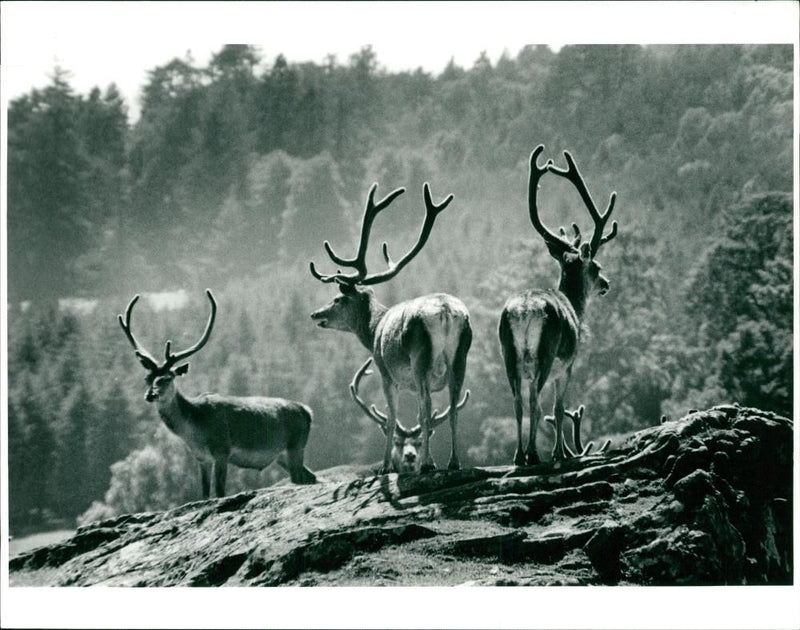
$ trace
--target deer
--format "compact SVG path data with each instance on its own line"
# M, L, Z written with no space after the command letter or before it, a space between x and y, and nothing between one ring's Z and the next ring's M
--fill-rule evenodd
M394 432L392 436L391 467L394 472L401 474L412 473L419 458L419 451L422 442L420 417L418 414L416 425L407 429L398 419L396 419ZM356 404L363 410L367 417L377 424L385 436L389 437L387 429L388 419L386 414L378 410L374 404L369 404L360 397L358 390L362 378L373 373L369 368L373 361L371 356L356 372L350 384L350 394ZM449 405L442 413L435 408L432 413L428 429L429 435L433 435L435 428L448 419L450 410ZM462 409L470 398L470 390L466 390L461 401L456 404L457 411Z
M304 404L280 398L226 396L207 392L196 397L186 397L177 389L176 378L188 372L189 364L183 362L203 348L210 337L218 307L211 291L207 289L206 293L211 308L205 331L195 344L181 352L172 352L171 341L166 342L164 362L159 362L137 341L131 329L132 310L139 299L138 293L129 303L124 315L118 315L118 320L139 361L147 372L145 401L157 404L159 416L170 431L183 440L199 463L203 499L210 498L212 470L216 497L225 496L228 463L238 467L261 470L275 461L288 470L292 483L309 484L316 482L316 476L304 466L304 453L312 422L312 410ZM279 458L285 452L288 463Z
M376 216L406 190L398 188L376 203L374 199L378 184L373 184L369 191L362 221L358 250L353 258L342 258L335 253L328 241L322 243L333 264L354 269L351 273L322 274L317 271L313 261L309 265L312 276L323 283L337 283L340 292L328 305L310 314L319 327L353 333L372 355L382 381L383 391L388 407L385 426L386 442L380 475L391 472L393 443L397 422L397 398L401 390L416 393L421 429L421 449L413 467L417 474L435 470L429 446L431 423L431 393L448 388L450 404L448 416L451 432L451 449L448 470L460 469L456 436L458 400L465 376L467 356L473 338L468 310L460 299L444 293L437 293L414 298L388 307L379 302L370 286L391 280L422 250L430 235L436 218L453 200L452 194L439 204L432 202L429 183L423 185L425 216L416 244L396 263L389 255L387 243L383 242L382 251L387 268L370 275L365 262L371 228Z
M611 286L596 258L601 246L616 237L618 226L615 220L605 235L605 227L616 201L616 192L612 192L605 212L599 212L570 152L564 151L567 168L557 167L551 159L542 167L537 163L545 145L538 145L529 156L528 207L530 221L535 231L542 237L549 253L560 265L560 278L557 290L532 289L515 294L507 300L501 314L498 331L506 372L514 400L514 409L517 428L517 445L513 460L516 466L540 464L536 448L536 434L541 413L540 394L549 381L554 383L554 401L553 414L556 435L551 457L556 464L571 455L581 455L583 450L579 434L582 411L577 420L571 411L577 454L565 449L563 430L565 396L582 338L582 323L587 305L592 296L606 294ZM594 230L589 242L584 241L576 223L572 224L574 235L569 239L563 228L555 235L541 221L537 204L537 193L541 177L548 172L564 178L576 188L594 224ZM527 451L523 450L522 427L523 412L522 378L529 380L530 427Z

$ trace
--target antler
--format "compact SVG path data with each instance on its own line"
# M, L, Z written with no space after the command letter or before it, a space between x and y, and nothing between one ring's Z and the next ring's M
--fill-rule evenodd
M154 370L158 368L158 364L151 354L141 346L135 338L130 328L132 309L140 297L137 293L129 303L126 308L124 319L122 314L118 314L118 320L127 338L133 347L136 355L144 367L149 370Z
M338 265L350 267L357 271L353 274L344 274L338 269L336 274L324 275L317 272L314 263L310 261L310 270L313 276L319 280L326 283L335 282L349 284L357 284L366 277L367 273L365 260L372 223L378 214L392 203L396 197L405 192L405 188L399 188L393 191L376 204L373 200L378 184L374 182L369 191L362 222L358 250L355 257L348 259L340 257L335 253L327 240L322 244L333 262Z
M166 341L165 356L166 363L164 367L170 367L180 361L184 360L198 351L207 343L214 323L217 307L215 300L210 290L206 288L206 294L210 302L211 310L209 318L204 332L199 341L189 348L175 354L171 354L171 341Z
M564 253L577 251L566 238L566 234L562 232L563 238L550 231L541 221L537 204L537 194L539 181L544 174L554 166L552 160L548 160L542 168L538 164L538 157L544 149L544 144L539 144L530 155L528 190L528 199L529 215L532 226L542 237L551 255L559 260Z
M431 431L437 427L449 417L450 409L449 405L445 410L440 413L436 410L433 411L430 422L429 427ZM462 409L469 399L471 391L466 389L461 401L457 403L456 408L458 410Z
M373 184L370 190L363 220L358 251L353 259L345 259L335 254L327 240L323 244L333 263L357 269L355 274L344 274L339 271L335 274L324 275L317 272L313 262L310 263L310 270L313 276L324 283L335 282L348 285L370 285L384 282L392 278L422 250L430 234L437 216L454 199L452 194L439 204L434 204L431 198L429 183L423 184L423 193L426 209L425 219L416 243L411 250L398 261L393 263L388 251L388 245L385 241L382 246L382 253L388 268L384 271L368 277L365 260L370 230L376 215L405 190L403 187L392 192L378 204L374 204L373 199L377 184Z
M582 237L580 230L577 224L573 222L571 226L574 232L572 240L572 244L573 248L577 249L580 244ZM559 235L565 240L567 239L567 235L565 230L563 227L559 227Z
M136 294L126 308L125 316L118 315L118 320L126 336L133 347L137 356L144 367L152 371L168 369L178 362L187 358L201 349L209 339L215 318L217 305L210 290L206 288L206 293L211 304L211 313L204 332L200 340L188 349L176 354L171 353L171 341L166 341L165 352L165 362L160 366L155 358L137 342L131 331L130 322L133 308L140 296Z
M372 371L368 369L373 359L369 358L359 369L354 376L350 386L351 397L367 415L371 419L378 424L382 431L386 434L388 419L386 415L379 411L374 404L368 405L358 394L358 389L360 382L364 375L372 374Z
M565 447L572 457L582 457L590 454L594 447L594 442L590 441L584 448L580 435L580 427L585 410L585 405L580 405L575 411L564 410L564 414L572 420L573 426L573 438L575 446L575 452L572 451L566 443ZM607 439L603 445L598 449L597 454L601 454L605 452L611 444L611 440ZM548 415L543 418L551 426L555 427L555 420L553 416Z
M610 215L613 210L616 198L616 192L612 192L605 212L601 214L594 203L583 179L569 151L564 151L567 164L567 169L556 167L550 160L546 166L549 171L565 178L574 184L587 208L595 226L590 244L592 257L596 255L601 245L609 241L617 235L617 222L613 220L609 233L603 236L604 229Z
M358 394L358 390L361 380L364 376L372 374L372 371L368 369L374 359L370 358L357 370L350 384L350 390L351 396L356 403L367 415L371 419L378 424L384 433L386 433L388 418L384 413L378 410L374 404L369 404L362 399ZM444 411L440 413L436 410L433 411L428 431L432 431L449 417L450 405ZM421 426L418 420L416 425L410 428L406 428L397 420L396 422L398 430L405 435L410 435L420 430ZM462 409L470 398L470 390L466 390L461 401L457 403L456 409Z
M384 242L382 248L383 255L388 267L386 271L366 278L359 283L364 285L375 284L391 279L409 262L419 253L426 243L438 214L446 208L455 197L451 194L439 204L433 204L429 185L426 181L423 185L423 195L426 208L425 219L416 243L411 250L396 263L391 260L388 251L388 244Z

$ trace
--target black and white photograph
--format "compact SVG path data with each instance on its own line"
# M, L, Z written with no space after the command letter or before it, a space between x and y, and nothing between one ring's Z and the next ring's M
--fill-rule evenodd
M797 628L800 622L796 545L798 470L797 400L798 6L797 2L2 2L2 378L0 575L2 627Z

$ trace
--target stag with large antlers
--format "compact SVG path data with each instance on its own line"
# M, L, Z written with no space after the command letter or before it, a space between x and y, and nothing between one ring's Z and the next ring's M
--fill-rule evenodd
M312 411L303 404L279 398L225 396L207 393L188 399L177 388L174 378L187 374L189 364L176 365L200 350L208 342L215 319L217 306L211 290L205 290L212 310L200 341L184 351L173 353L170 340L166 342L165 359L161 364L138 343L131 330L131 314L140 296L135 296L127 306L124 317L119 315L118 320L140 363L147 371L145 401L157 403L159 415L169 430L183 440L200 463L202 494L204 499L210 496L212 470L216 497L224 496L228 463L244 468L262 469L276 461L289 472L292 482L299 484L315 483L315 475L304 466L304 451L310 431ZM285 452L288 462L279 458Z
M541 411L539 399L542 389L551 380L555 382L554 420L556 436L552 454L554 461L563 460L567 454L562 428L565 414L564 399L581 338L581 323L590 296L594 294L604 295L609 289L609 282L602 274L596 256L601 246L617 235L617 222L613 221L608 233L603 234L614 205L617 193L612 193L605 212L599 212L570 153L565 151L567 169L558 168L550 159L542 168L538 164L538 158L545 146L539 145L530 156L528 191L529 218L534 228L543 239L550 255L559 263L561 274L557 290L529 290L513 296L506 302L500 318L499 334L507 375L513 395L517 430L517 446L513 462L519 466L540 463L536 448L536 435ZM541 221L537 204L537 193L540 179L547 172L563 177L573 184L587 208L594 225L594 232L589 242L584 242L577 224L572 224L574 235L570 240L562 228L558 235L550 231ZM529 379L530 426L527 453L523 450L522 427L523 410L522 378ZM583 451L579 438L575 443L577 455ZM580 419L574 424L579 432Z
M419 413L414 427L406 428L397 417L395 424L394 434L390 436L387 429L388 416L373 404L369 404L363 400L359 394L358 389L363 376L373 374L369 368L374 359L369 358L356 373L350 385L351 397L370 419L376 423L387 438L392 437L391 467L393 471L401 474L414 472L416 464L419 459L419 452L422 442L422 429ZM428 429L431 436L437 427L449 418L450 405L442 413L435 409L432 413ZM463 408L470 396L470 390L466 390L462 399L456 406L457 411Z
M404 188L396 189L376 204L374 199L377 183L370 188L363 218L357 255L349 259L338 256L328 242L324 242L325 250L336 265L353 268L353 273L320 274L312 261L310 268L312 275L322 283L337 283L340 293L331 303L310 315L320 327L352 332L372 354L381 377L388 406L385 425L386 443L381 473L391 471L393 443L397 422L396 403L399 390L415 392L417 396L421 431L421 452L415 463L415 472L425 472L435 468L429 447L432 419L430 394L448 387L450 403L448 416L451 430L451 452L448 469L459 469L456 435L458 400L465 376L467 354L471 344L472 334L467 309L461 301L450 295L439 293L416 298L388 307L379 302L369 286L390 280L414 258L425 245L437 217L453 199L452 194L439 204L432 202L429 185L424 183L423 194L426 210L424 222L416 243L408 253L395 263L389 255L387 243L383 244L382 251L387 267L384 271L370 275L367 271L366 256L371 227L377 215L403 192Z

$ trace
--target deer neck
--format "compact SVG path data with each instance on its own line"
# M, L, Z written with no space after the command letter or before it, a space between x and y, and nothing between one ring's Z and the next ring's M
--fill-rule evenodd
M186 397L181 394L177 387L173 384L169 391L158 398L157 403L159 416L170 431L178 435L182 433L183 429L190 421L193 405Z
M578 274L562 273L558 289L565 296L572 306L580 321L582 319L589 300L589 292L582 275Z
M374 296L371 295L365 306L361 317L359 317L356 329L353 331L356 335L361 343L372 353L376 331L380 321L388 310L388 307L380 303Z

